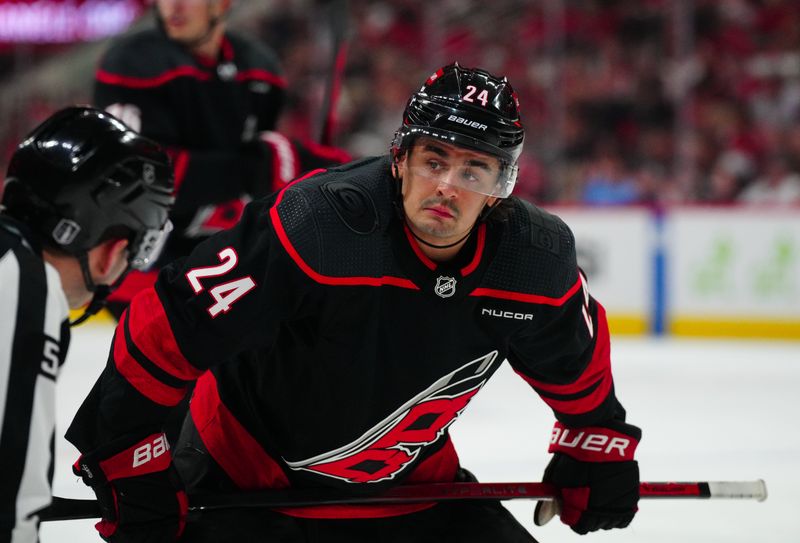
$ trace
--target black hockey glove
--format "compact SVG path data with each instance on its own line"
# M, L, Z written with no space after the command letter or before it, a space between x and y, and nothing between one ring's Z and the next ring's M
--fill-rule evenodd
M245 192L254 199L258 199L273 191L270 180L279 166L275 161L274 152L260 140L256 139L241 144L238 154L237 166L238 170L236 173L243 184Z
M327 168L349 162L352 158L345 150L308 141L303 142L274 131L259 132L259 138L250 144L250 147L260 146L259 156L263 158L262 167L262 177L258 177L250 192L256 198L262 195L283 189L287 184L304 174L316 169Z
M119 452L109 452L108 448L81 456L72 468L95 493L102 511L102 520L95 526L103 540L115 543L140 542L156 543L176 541L183 531L188 505L187 498L171 465L171 457L165 434L154 434Z
M557 422L554 427L549 452L555 453L544 473L543 481L554 485L558 490L558 502L538 502L534 514L534 524L541 526L552 518L560 506L560 519L579 535L602 529L623 528L629 525L635 515L639 498L639 474L638 463L633 459L635 450L641 437L641 429L619 421L607 427L567 428Z
M293 139L292 142L296 151L299 160L301 173L303 173L320 168L328 168L352 161L352 157L348 152L341 148L320 144L309 140L301 141Z

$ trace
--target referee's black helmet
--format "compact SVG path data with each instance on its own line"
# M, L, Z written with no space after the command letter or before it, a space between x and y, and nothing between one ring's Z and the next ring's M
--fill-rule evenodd
M139 135L107 112L89 107L69 107L55 113L32 131L16 149L9 164L2 201L4 212L25 223L38 234L45 245L75 256L80 256L107 239L124 238L129 240L129 266L135 269L145 269L155 259L169 227L168 214L174 201L172 168L166 152L156 143Z

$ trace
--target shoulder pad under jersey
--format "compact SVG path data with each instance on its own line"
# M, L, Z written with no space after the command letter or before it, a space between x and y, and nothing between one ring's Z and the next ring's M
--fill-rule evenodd
M308 267L318 274L330 277L380 277L385 272L383 258L389 249L389 236L383 235L393 215L394 181L391 176L388 157L373 157L335 167L295 183L286 188L278 198L275 210L277 219L276 230L285 232L285 239Z
M484 278L484 287L489 288L557 298L563 295L574 285L578 278L578 271L574 240L574 236L568 226L558 217L526 201L513 197L509 201L514 206L506 221L497 253Z
M282 71L279 60L275 52L260 42L229 31L226 35L234 50L236 65L241 69L249 69L256 68L265 70L275 75L281 75Z
M194 64L191 56L188 52L165 37L161 31L151 28L120 37L114 41L103 57L100 64L100 70L113 74L122 76L147 79L156 78L177 67Z

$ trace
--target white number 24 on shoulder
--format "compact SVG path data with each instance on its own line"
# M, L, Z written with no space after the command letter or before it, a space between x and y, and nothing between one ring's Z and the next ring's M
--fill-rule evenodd
M207 291L216 302L206 310L214 318L220 313L227 313L231 308L232 304L257 286L251 277L247 276L216 285ZM186 276L195 293L198 294L205 290L200 281L201 278L218 277L226 274L235 268L238 263L238 256L233 248L228 247L221 250L218 254L221 263L217 265L194 268L187 272Z

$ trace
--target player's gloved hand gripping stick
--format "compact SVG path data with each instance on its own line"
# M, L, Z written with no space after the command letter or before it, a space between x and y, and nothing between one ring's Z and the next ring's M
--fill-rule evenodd
M116 543L141 542L171 542L177 540L184 528L188 505L188 500L171 465L171 456L166 438L163 433L151 435L131 445L126 444L106 447L81 456L72 468L95 493L102 520L95 526L104 540Z
M534 515L534 522L540 526L550 520L560 508L560 520L577 533L582 534L601 529L624 528L631 522L636 512L640 493L639 469L634 454L641 436L641 429L621 421L605 427L568 428L558 422L554 426L549 450L554 455L544 473L543 482L552 484L556 489L556 501L538 502Z

